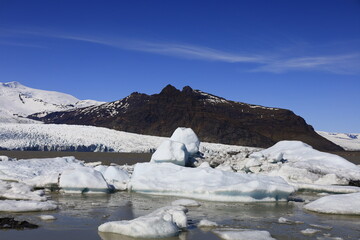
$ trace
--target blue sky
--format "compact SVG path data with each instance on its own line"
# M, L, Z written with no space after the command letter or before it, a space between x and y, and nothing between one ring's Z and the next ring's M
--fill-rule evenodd
M0 82L18 81L30 87L69 93L81 99L92 99L104 101L112 101L120 99L135 91L151 94L157 93L168 83L180 88L186 85L232 100L267 106L290 109L302 117L317 130L340 132L360 132L360 0L311 0L279 1L275 0L231 1L95 1L88 0L78 1L0 0Z

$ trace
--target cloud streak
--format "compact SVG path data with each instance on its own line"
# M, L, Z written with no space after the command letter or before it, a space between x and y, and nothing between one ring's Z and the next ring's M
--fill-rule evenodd
M252 72L261 72L282 73L292 71L322 71L340 74L360 74L360 53L344 54L314 55L299 55L290 57L282 52L273 52L273 55L267 54L243 54L227 52L211 48L188 44L167 43L143 41L130 39L118 38L103 38L87 36L63 34L56 34L40 32L26 31L14 31L14 33L51 38L84 42L106 46L126 50L151 53L181 58L190 59L210 61L216 61L230 63L250 63L254 65L249 71Z

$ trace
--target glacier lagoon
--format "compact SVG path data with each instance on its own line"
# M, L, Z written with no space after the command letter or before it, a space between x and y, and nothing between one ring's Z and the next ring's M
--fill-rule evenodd
M303 209L304 202L236 203L230 203L212 202L197 200L202 206L196 207L188 207L188 225L187 230L181 233L178 237L163 238L169 240L221 239L212 231L220 229L242 229L265 230L269 232L273 238L280 240L285 239L333 239L329 237L340 237L344 239L357 239L360 235L360 223L357 216L350 216L330 215L313 213ZM5 230L0 231L1 239L49 239L83 239L126 240L137 239L117 234L97 232L98 226L109 221L128 220L145 215L159 208L170 205L178 197L147 195L125 192L117 192L109 195L67 195L55 193L51 194L52 199L59 203L59 209L54 211L26 213L0 213L0 217L14 217L18 220L25 220L39 225L39 229L31 230ZM197 225L203 218L217 223L219 227L211 228L198 228ZM313 200L320 197L315 193L301 192L296 196L306 200ZM301 231L309 228L321 230L313 235L303 235ZM48 214L54 216L57 220L44 221L38 216ZM279 218L285 218L290 221L283 223L279 222Z

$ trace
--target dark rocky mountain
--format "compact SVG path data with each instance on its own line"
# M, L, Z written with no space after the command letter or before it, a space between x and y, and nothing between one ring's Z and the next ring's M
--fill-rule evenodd
M124 131L143 134L162 136L170 136L175 129L180 126L192 128L198 135L201 141L259 147L268 147L281 140L300 140L309 144L317 149L327 151L339 151L343 149L317 134L312 127L306 123L304 119L296 115L291 111L283 109L266 107L231 101L198 90L194 90L186 85L181 91L168 84L159 94L148 95L135 92L121 100L96 106L60 112L54 112L44 116L31 115L30 118L43 121L47 123L66 124L77 124L99 126Z

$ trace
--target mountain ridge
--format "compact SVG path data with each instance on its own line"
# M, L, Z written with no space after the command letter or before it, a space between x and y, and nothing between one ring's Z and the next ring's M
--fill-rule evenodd
M35 115L29 117L33 119L42 121L46 123L69 124L79 124L105 127L121 131L158 136L169 136L179 126L192 128L198 135L202 141L257 147L268 147L281 140L299 140L307 143L320 150L333 151L342 151L342 148L320 136L314 130L304 119L296 115L292 111L284 109L267 107L232 101L185 86L181 91L171 85L167 85L160 93L151 95L135 92L120 100L100 105L59 112L53 112L45 116L40 117Z

